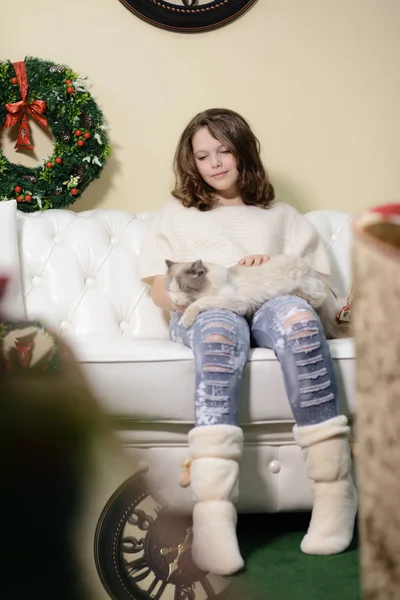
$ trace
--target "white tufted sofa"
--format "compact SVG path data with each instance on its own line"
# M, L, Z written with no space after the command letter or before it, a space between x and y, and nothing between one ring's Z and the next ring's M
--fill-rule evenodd
M150 471L165 488L169 501L181 509L191 510L191 490L178 488L177 482L181 463L187 456L186 436L193 423L194 365L191 350L169 341L167 319L152 303L148 289L139 281L137 261L142 241L151 212L133 214L120 210L93 210L77 214L67 210L49 210L42 213L27 214L18 212L17 225L23 297L27 318L42 320L69 339L104 410L111 417L123 445L150 465ZM246 368L242 384L240 422L245 432L245 450L241 468L239 512L270 512L309 509L311 505L310 483L306 477L301 452L293 441L292 431L293 419L285 393L280 366L271 350L255 349ZM324 239L331 259L334 284L344 298L350 289L351 216L335 211L316 211L306 215ZM352 340L335 340L330 343L342 393L342 410L351 418L355 412L354 377L354 353Z

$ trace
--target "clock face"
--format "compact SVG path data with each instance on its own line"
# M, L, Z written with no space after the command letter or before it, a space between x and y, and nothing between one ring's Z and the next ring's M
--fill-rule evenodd
M95 538L95 557L97 569L101 580L110 597L116 600L210 600L238 600L237 593L233 596L228 579L200 571L194 564L191 557L192 527L191 518L172 514L151 495L146 486L145 478L139 473L129 479L119 487L104 507L97 526Z
M185 32L197 32L212 29L226 24L239 16L251 6L257 0L171 0L167 1L161 0L120 0L128 9L141 18L153 25L167 29Z

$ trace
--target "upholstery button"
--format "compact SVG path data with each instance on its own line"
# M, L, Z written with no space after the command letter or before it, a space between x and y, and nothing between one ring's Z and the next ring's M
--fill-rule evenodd
M70 328L70 323L67 321L63 320L60 325L61 329L66 330Z
M116 239L115 237L111 237L110 240L111 243L114 244L116 243Z
M279 461L275 460L272 460L269 465L269 469L272 473L276 474L280 472L281 468L281 464Z
M336 234L332 234L331 238L334 242L335 241L338 239L338 235Z
M53 240L55 243L59 243L61 241L59 237L58 236L54 236L53 239Z
M124 321L120 322L120 328L123 330L127 328L128 326L128 322Z
M85 283L87 287L93 287L95 285L95 281L94 279L89 277L89 278L86 279Z
M34 278L33 276L32 283L35 285L39 285L41 282L41 278L39 276L35 276Z

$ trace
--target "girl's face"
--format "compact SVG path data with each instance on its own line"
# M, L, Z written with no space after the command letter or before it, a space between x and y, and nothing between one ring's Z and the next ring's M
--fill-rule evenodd
M203 180L214 189L222 197L230 197L237 194L237 182L239 175L237 168L237 161L233 154L219 141L211 135L207 127L203 127L194 134L192 141L192 148L195 161L199 173Z

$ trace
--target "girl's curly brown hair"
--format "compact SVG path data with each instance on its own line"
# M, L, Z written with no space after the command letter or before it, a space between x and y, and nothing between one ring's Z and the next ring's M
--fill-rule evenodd
M181 201L185 207L195 207L201 211L207 211L213 208L217 203L214 190L201 177L196 166L192 148L192 140L195 133L202 127L207 127L211 135L227 147L237 159L239 178L237 184L239 194L245 204L269 208L275 197L274 189L269 179L268 174L260 158L260 143L243 117L234 111L227 109L212 108L198 114L189 122L181 136L174 156L175 186L171 193L174 197Z

